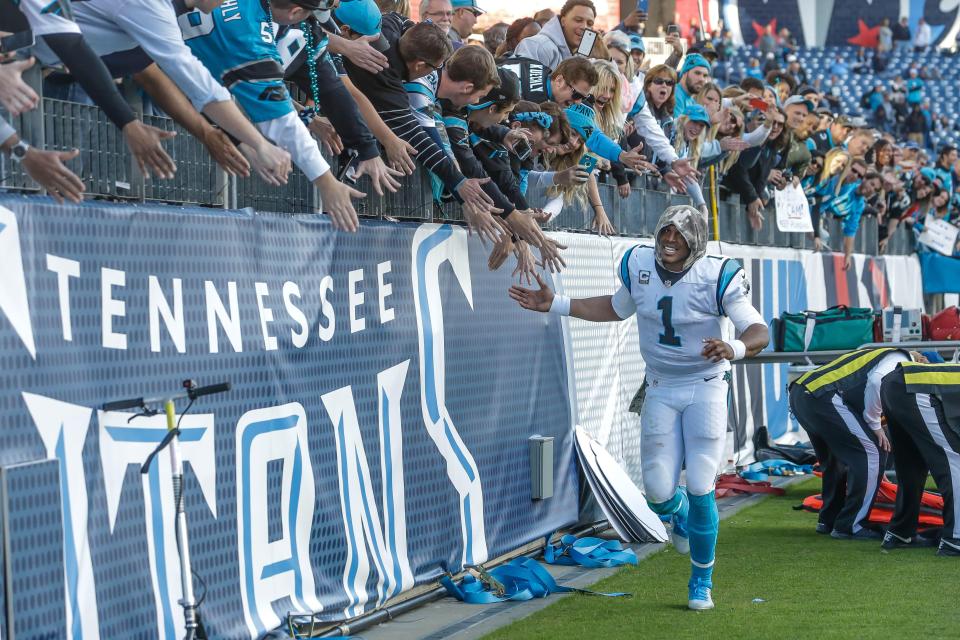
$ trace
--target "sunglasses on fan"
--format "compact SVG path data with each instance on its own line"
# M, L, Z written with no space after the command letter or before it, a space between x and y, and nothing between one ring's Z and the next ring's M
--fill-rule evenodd
M571 87L571 99L574 101L592 101L592 95L588 93L586 94L582 93L575 89Z

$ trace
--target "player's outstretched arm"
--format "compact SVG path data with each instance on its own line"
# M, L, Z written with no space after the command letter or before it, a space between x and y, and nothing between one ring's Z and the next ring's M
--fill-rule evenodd
M525 309L541 312L553 311L563 315L569 315L586 320L597 322L617 321L621 320L614 309L609 295L582 299L571 299L556 295L537 273L535 278L539 286L538 290L528 289L515 285L510 288L509 296ZM558 308L552 308L556 302Z

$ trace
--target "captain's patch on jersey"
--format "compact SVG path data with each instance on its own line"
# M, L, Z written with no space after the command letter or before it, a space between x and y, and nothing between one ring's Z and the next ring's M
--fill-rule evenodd
M650 271L645 270L641 270L638 274L638 284L645 285L649 283L650 277Z

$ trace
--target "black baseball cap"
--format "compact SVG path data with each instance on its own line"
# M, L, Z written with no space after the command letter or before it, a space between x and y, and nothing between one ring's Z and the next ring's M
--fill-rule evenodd
M716 49L712 42L703 40L699 40L689 47L688 53L698 53L708 58L712 62L718 58L718 54Z
M513 72L503 67L498 67L497 70L500 83L499 87L493 88L476 104L466 106L468 110L475 110L484 109L496 104L512 104L517 103L520 99L520 84L518 76Z

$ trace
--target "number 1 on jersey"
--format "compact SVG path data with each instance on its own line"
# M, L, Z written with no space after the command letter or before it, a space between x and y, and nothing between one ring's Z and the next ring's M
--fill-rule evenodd
M680 347L682 343L680 337L676 335L675 329L672 324L672 296L665 296L659 300L657 307L661 312L662 323L665 331L659 335L659 343L667 346Z

